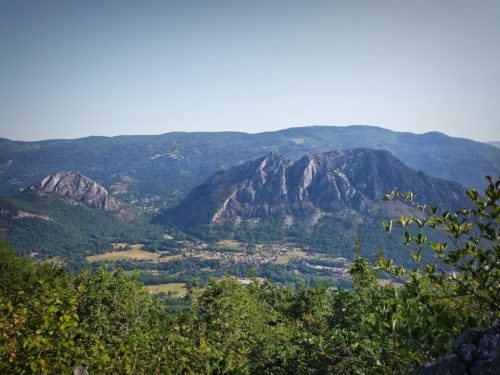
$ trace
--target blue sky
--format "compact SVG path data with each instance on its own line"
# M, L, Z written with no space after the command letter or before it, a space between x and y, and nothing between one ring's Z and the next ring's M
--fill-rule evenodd
M395 0L296 1L292 0L212 1L49 1L0 0L0 137L23 140L81 137L91 135L156 134L174 131L213 131L226 130L256 132L316 124L342 125L369 124L395 130L419 133L436 130L450 135L486 141L500 139L500 0L426 0L413 1Z

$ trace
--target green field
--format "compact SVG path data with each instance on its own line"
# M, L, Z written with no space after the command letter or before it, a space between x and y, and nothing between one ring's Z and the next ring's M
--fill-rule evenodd
M219 247L236 251L241 249L241 246L239 242L234 240L224 240L216 242L216 245Z
M292 251L288 251L284 254L279 256L276 262L278 264L286 264L290 262L293 259L301 257L306 257L307 253L303 251L299 250L290 250Z
M169 293L169 292L173 294L177 297L181 297L185 295L187 291L186 284L184 283L169 283L167 284L149 285L145 287L153 294L158 293Z
M132 245L132 250L117 251L113 251L102 254L90 256L86 257L88 262L107 261L127 260L132 259L137 260L141 260L158 261L159 254L154 253L141 250L142 245Z

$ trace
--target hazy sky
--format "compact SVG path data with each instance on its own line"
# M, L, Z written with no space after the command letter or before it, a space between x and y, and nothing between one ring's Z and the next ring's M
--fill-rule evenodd
M79 137L91 135L154 134L176 131L205 131L232 130L254 132L317 124L341 125L370 124L396 130L420 133L435 130L451 135L481 140L500 140L500 0L342 0L319 1L311 0L253 0L99 1L0 0L0 137L24 140Z

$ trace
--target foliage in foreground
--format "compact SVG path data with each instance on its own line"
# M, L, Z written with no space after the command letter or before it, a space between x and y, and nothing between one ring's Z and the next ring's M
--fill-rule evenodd
M4 249L0 254L0 373L69 373L75 366L82 365L92 374L170 373L217 374L225 373L244 374L322 374L331 373L354 374L410 373L423 361L447 351L452 339L468 328L487 325L499 317L499 265L500 183L491 180L485 196L469 191L475 207L437 215L434 207L429 207L430 214L386 224L386 230L397 224L406 230L403 240L409 248L413 247L414 269L405 270L383 259L379 259L379 267L401 278L404 283L400 288L377 285L377 271L363 258L356 259L351 270L354 289L330 291L326 288L301 288L296 292L267 283L245 286L231 278L210 281L206 287L190 290L191 308L174 316L166 314L164 308L155 302L142 285L119 271L113 274L100 270L93 274L84 272L74 276L52 266L31 261ZM450 235L452 246L428 241L424 231L429 226ZM438 255L438 262L419 265L427 245ZM387 199L400 199L401 195L395 193Z

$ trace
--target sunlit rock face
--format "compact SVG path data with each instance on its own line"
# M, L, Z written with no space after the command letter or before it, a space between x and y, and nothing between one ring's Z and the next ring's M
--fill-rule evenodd
M32 185L27 189L30 191L40 191L54 193L74 199L89 207L105 210L114 210L118 209L118 202L110 196L107 190L96 182L89 178L79 173L71 172L61 172L47 176L38 182Z
M165 219L181 226L186 226L253 219L283 218L287 220L314 218L336 214L347 211L361 213L373 212L382 209L382 195L390 193L396 186L401 191L410 191L417 192L420 201L451 208L463 204L464 194L461 185L444 180L430 177L423 173L412 170L390 153L384 150L362 149L345 150L315 154L308 154L294 162L275 153L271 153L263 157L212 175L205 183L193 189L180 205L166 212Z

